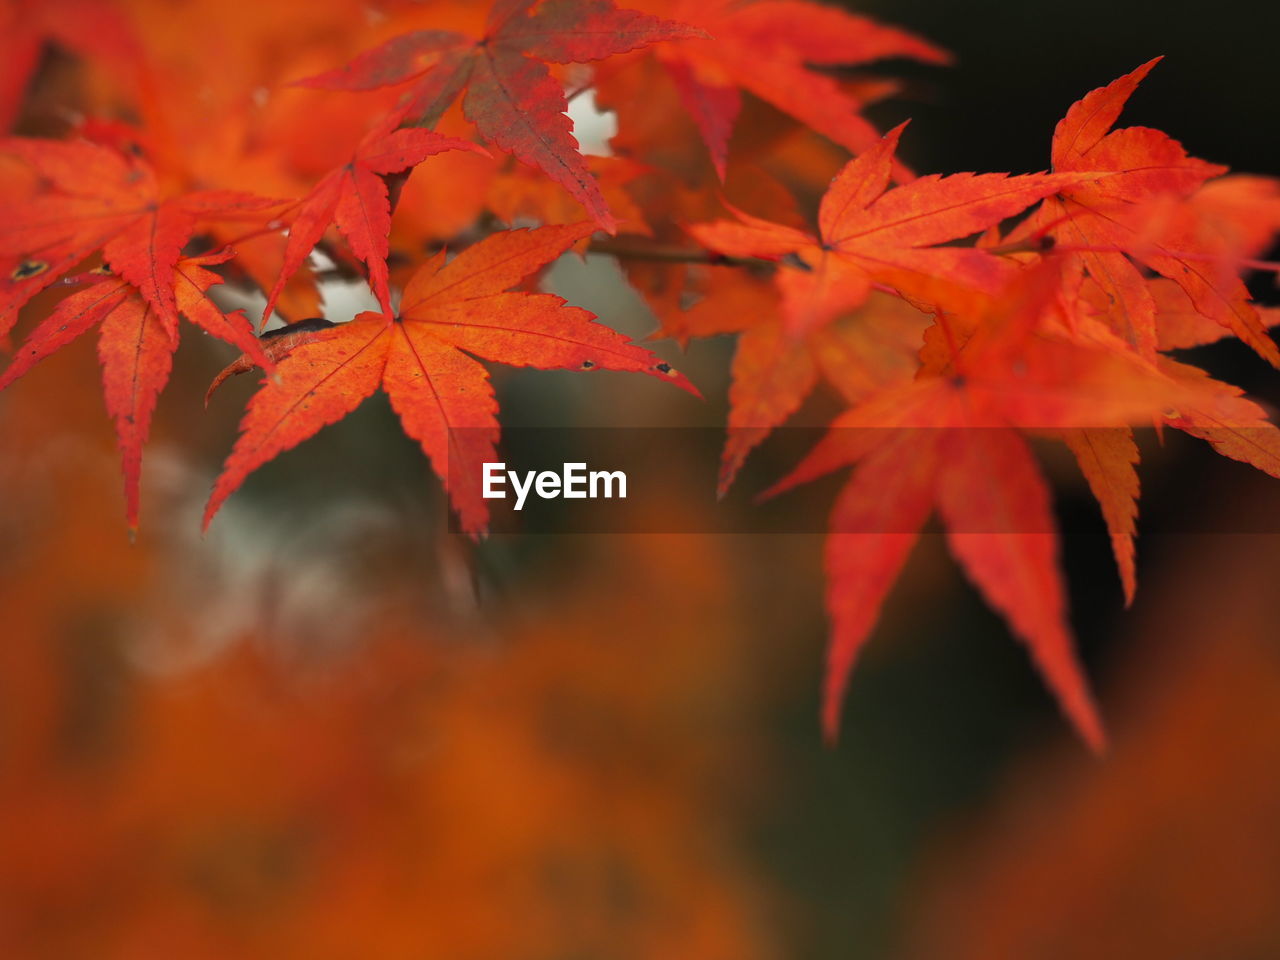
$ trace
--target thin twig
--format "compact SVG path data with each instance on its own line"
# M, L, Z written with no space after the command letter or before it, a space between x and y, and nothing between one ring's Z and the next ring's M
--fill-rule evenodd
M657 262L774 268L778 266L777 262L761 258L728 256L703 249L683 247L658 243L643 243L627 240L608 239L592 241L587 249L591 252L608 254L623 259Z

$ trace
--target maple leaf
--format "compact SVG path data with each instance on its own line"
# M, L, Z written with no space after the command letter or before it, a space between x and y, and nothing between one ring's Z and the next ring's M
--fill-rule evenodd
M302 85L320 89L369 90L417 79L408 102L396 115L430 127L465 88L463 112L485 140L544 172L577 199L599 226L612 234L617 226L572 134L564 91L546 64L590 62L666 40L704 35L696 28L616 7L607 0L495 0L489 12L483 38L475 39L450 31L424 30L401 35L361 55L342 68L298 81Z
M1242 397L1240 389L1212 379L1199 369L1160 357L1151 368L1193 387L1196 395L1188 407L1163 409L1155 422L1171 426L1208 441L1219 453L1251 464L1274 476L1280 476L1280 433L1260 406ZM1135 469L1140 455L1130 428L1085 428L1060 430L1057 435L1068 445L1101 508L1109 532L1127 606L1132 604L1136 586L1134 552L1139 484ZM1231 333L1197 311L1183 290L1171 280L1159 277L1145 281L1156 306L1160 350L1211 344ZM1075 335L1080 340L1121 354L1132 351L1131 345L1091 317L1074 317ZM1086 277L1079 289L1080 299L1098 304L1107 300L1101 287ZM1280 321L1275 310L1259 309L1259 316L1271 327ZM1105 306L1098 306L1095 316L1105 315ZM1065 257L1055 253L1054 260L1063 265Z
M185 245L201 221L255 218L280 202L239 192L218 190L193 192L168 200L161 199L153 170L142 160L93 143L22 138L0 139L0 152L24 161L38 180L36 194L6 204L6 216L0 224L0 336L11 330L20 306L98 249L113 273L132 284L155 309L161 322L176 336L178 317L174 268Z
M835 80L811 67L853 66L898 56L935 64L950 63L947 52L910 33L843 10L801 0L771 0L746 4L723 0L664 0L652 6L677 19L705 29L710 41L686 40L663 45L656 53L674 81L687 110L695 120L719 177L724 180L729 142L745 89L856 154L873 147L881 135L859 112L864 102L846 93ZM894 174L900 179L911 179L906 168L897 163Z
M729 405L726 442L722 453L717 491L725 496L750 452L798 410L820 381L825 379L851 405L892 384L908 381L919 367L917 354L928 316L896 297L873 291L866 304L842 318L801 338L790 335L776 316L777 304L771 290L733 268L716 268L722 271L716 294L684 313L679 335L703 337L728 333L738 334L730 372ZM725 279L738 281L726 286Z
M429 157L448 150L465 150L487 155L481 146L414 127L387 131L387 123L366 134L349 163L331 171L303 199L291 225L280 274L268 296L262 320L268 319L289 278L300 268L331 222L335 223L355 253L366 265L370 284L384 312L390 312L387 259L391 216L391 206L386 177L412 168Z
M491 185L487 198L488 209L507 225L531 219L543 224L560 224L578 222L581 218L581 207L554 183L531 168L520 165L497 176ZM593 157L586 157L587 166L596 177L602 192L626 233L647 236L653 233L645 222L643 213L626 189L626 185L645 170L641 164L619 157Z
M1194 211L1198 223L1217 233L1234 259L1257 257L1269 248L1280 231L1280 178L1232 173L1210 181L1194 193L1186 204Z
M1153 358L1159 342L1155 302L1135 261L1179 284L1200 314L1232 332L1272 364L1280 368L1280 350L1270 338L1230 258L1231 251L1218 230L1198 230L1201 219L1217 217L1211 206L1200 209L1184 202L1208 180L1226 172L1226 168L1188 156L1182 145L1160 131L1142 127L1112 129L1129 97L1158 61L1158 57L1104 87L1091 92L1071 107L1053 132L1052 157L1054 171L1110 171L1114 174L1063 187L1058 196L1047 200L1020 233L1051 234L1069 252L1076 276L1085 273L1102 288L1111 304L1109 315L1113 327L1137 350ZM1180 215L1154 229L1152 206L1175 203Z
M660 358L593 320L595 316L550 294L504 293L596 229L592 222L495 233L465 250L447 264L443 252L424 265L406 285L398 317L367 312L346 323L304 334L279 363L276 373L250 401L238 439L213 490L203 519L206 528L223 502L255 468L349 414L379 387L386 393L407 434L419 442L443 482L465 531L478 536L487 527L488 511L478 484L482 462L494 460L498 437L497 406L486 369L473 356L513 365L580 370L607 369L642 372L671 381L696 395L696 388Z
M740 334L731 369L730 402L726 441L721 460L717 491L724 496L750 452L800 408L820 378L835 388L847 403L856 403L881 389L909 380L918 368L916 354L928 317L898 298L873 292L872 297L857 311L800 339L791 336L777 323L756 323Z
M125 481L126 517L131 533L137 530L141 456L158 396L169 379L172 356L178 345L178 334L163 319L158 308L132 284L120 276L106 275L101 280L63 299L32 331L0 378L0 389L4 389L40 362L96 325L100 325L98 353L103 370L103 386L108 413L115 422ZM224 281L205 267L225 263L233 255L229 250L217 254L181 259L171 270L176 307L189 321L211 335L239 347L268 369L274 364L262 349L241 310L226 315L207 296L208 289Z
M821 200L818 235L738 213L738 220L691 225L689 232L705 246L721 254L782 260L791 266L776 273L787 330L798 336L863 303L875 283L890 286L912 299L931 304L946 300L955 287L995 293L1007 277L1010 264L982 249L938 245L980 232L1090 174L963 174L924 177L890 190L891 166L904 123L844 167Z
M1180 405L1174 405L1164 413L1164 422L1191 435L1207 441L1219 454L1251 465L1273 477L1280 478L1280 429L1270 422L1267 411L1257 403L1246 398L1238 387L1214 379L1199 368L1161 357L1159 361L1160 370L1193 388L1195 397Z
M1132 605L1136 590L1135 539L1140 484L1135 468L1139 460L1139 453L1131 428L1084 428L1063 430L1060 435L1071 451L1102 511L1108 530L1124 593L1126 606Z
M1052 261L1020 273L1003 293L987 300L986 312L962 325L943 312L922 353L922 368L916 380L878 392L836 419L825 439L768 496L852 463L860 464L833 511L827 548L828 606L833 622L823 712L826 735L834 738L848 674L927 517L936 507L948 531L948 545L970 578L1028 646L1045 679L1086 741L1097 750L1104 743L1102 728L1074 654L1056 556L1056 536L1047 488L1019 430L1064 431L1115 429L1156 419L1171 409L1200 410L1215 404L1214 391L1189 379L1166 375L1135 356L1069 338L1050 320L1062 320L1059 265ZM1137 492L1118 468L1127 450L1112 451L1090 477L1091 484L1107 482L1116 489L1101 499L1117 536L1129 532L1123 520L1133 518L1123 494ZM1126 568L1120 544L1116 545L1123 572Z

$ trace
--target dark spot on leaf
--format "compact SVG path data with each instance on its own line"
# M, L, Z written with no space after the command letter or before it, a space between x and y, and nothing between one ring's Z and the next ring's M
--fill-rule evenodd
M664 362L656 365L654 369L664 374L671 374L672 370L670 364Z
M590 360L584 360L581 365L581 369L585 370L592 369L596 366L595 362Z
M16 280L21 280L36 276L44 272L48 269L49 265L46 261L24 260L18 267L14 269L11 275L11 279Z

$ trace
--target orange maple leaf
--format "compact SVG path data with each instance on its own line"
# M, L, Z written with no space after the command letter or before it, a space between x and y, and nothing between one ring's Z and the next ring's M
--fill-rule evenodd
M44 359L100 323L98 353L103 369L103 385L108 413L115 421L125 480L126 518L131 531L137 531L141 456L158 396L169 379L172 356L178 345L178 334L166 324L155 304L124 278L105 275L100 281L63 299L32 331L0 378L0 389L4 389ZM192 323L208 333L241 348L266 368L273 366L241 310L226 315L208 297L206 291L223 280L205 267L226 262L233 255L228 252L184 259L170 268L176 308Z
M280 201L224 190L194 192L162 200L153 170L141 159L89 142L10 138L0 140L0 152L24 161L36 179L34 194L7 204L0 228L0 336L12 328L18 308L98 249L113 273L132 284L154 309L161 320L175 337L178 321L174 268L184 247L201 221L259 218L263 210L280 205Z
M255 468L344 417L380 387L387 394L407 434L418 441L444 483L465 531L477 536L487 528L488 512L478 484L482 462L494 460L498 437L497 406L485 367L470 355L513 365L580 370L607 369L649 373L697 394L690 382L651 352L630 343L625 337L594 321L593 315L550 294L504 293L596 229L592 222L494 233L446 263L444 252L433 258L407 283L397 317L367 312L350 321L310 334L281 360L276 373L250 401L238 439L213 490L203 519L206 528L223 502Z

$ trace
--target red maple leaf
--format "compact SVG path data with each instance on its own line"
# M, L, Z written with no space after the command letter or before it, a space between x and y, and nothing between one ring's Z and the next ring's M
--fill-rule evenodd
M134 285L119 276L105 275L101 280L63 299L51 313L34 328L0 377L0 389L7 387L40 361L100 324L98 352L103 369L103 388L108 412L115 422L125 478L126 516L131 531L137 531L141 454L158 396L169 379L172 356L178 345L178 334ZM240 347L264 366L272 366L241 310L226 315L208 297L206 291L223 280L205 267L226 262L233 254L229 252L183 259L170 269L172 276L167 285L173 290L177 308L189 321L213 336Z
M1170 375L1129 352L1083 342L1067 334L1061 301L1059 264L1055 260L1023 272L996 298L978 297L964 323L943 312L927 340L916 380L884 390L837 418L827 436L775 491L787 489L854 462L860 465L834 508L827 547L828 605L833 624L823 709L826 734L836 736L842 697L852 666L925 521L936 507L947 527L950 549L991 604L1028 645L1045 679L1087 742L1099 749L1104 741L1102 727L1072 649L1048 489L1020 431L1126 431L1127 424L1151 422L1172 409L1221 410L1219 391L1207 383ZM1102 501L1123 533L1128 479L1118 472L1127 452L1122 442L1115 451L1107 451L1089 479L1094 486L1106 480L1118 489ZM1242 411L1226 410L1228 420Z
M1078 285L1084 273L1102 289L1109 301L1108 319L1117 332L1136 348L1153 358L1159 341L1155 301L1136 262L1178 283L1199 313L1233 333L1275 366L1280 366L1280 348L1270 339L1242 281L1226 240L1217 229L1198 229L1215 211L1185 202L1209 179L1225 173L1227 168L1188 156L1182 145L1161 131L1143 127L1112 128L1133 91L1160 59L1156 58L1075 103L1054 131L1052 155L1054 171L1110 171L1114 174L1064 187L1056 198L1049 198L1018 234L1051 234L1072 257L1068 279ZM1173 204L1178 215L1170 218L1153 216L1153 210Z
M901 299L875 291L860 308L802 337L789 334L778 315L777 297L768 286L735 267L716 267L709 281L714 293L679 316L678 339L736 333L738 339L730 371L729 406L726 441L721 459L717 493L725 495L750 452L799 410L821 379L827 381L851 406L891 384L910 380L919 366L917 355L929 317Z
M184 247L201 221L259 218L263 210L280 205L278 201L232 191L202 191L162 200L153 170L141 159L89 142L10 138L0 140L0 152L24 161L36 182L27 184L21 198L5 204L5 218L0 223L0 336L11 330L18 308L98 249L112 272L135 287L175 337L178 321L174 268Z
M463 111L485 140L550 176L576 198L600 227L612 233L616 224L573 136L563 88L546 64L594 61L660 41L705 35L695 28L617 7L607 0L498 0L490 8L484 35L477 39L450 31L424 30L402 35L358 56L348 66L299 81L303 85L321 89L369 90L417 79L409 100L396 116L430 127L465 88Z
M775 275L782 296L784 325L796 337L863 303L875 284L891 287L913 299L932 304L945 300L950 287L995 293L1007 277L1010 264L980 248L937 245L978 233L1022 211L1035 202L1091 175L1074 173L1025 175L983 174L930 175L889 190L893 158L904 123L847 164L831 184L821 202L818 235L738 213L739 222L723 221L691 226L689 232L711 250L726 255L783 260L785 267Z
M406 285L397 317L367 312L351 321L302 335L277 367L277 372L250 401L238 439L213 490L205 514L205 528L224 501L254 469L348 414L380 387L388 396L407 434L419 442L441 478L466 531L478 536L487 527L488 511L478 485L482 462L494 460L498 437L497 406L485 367L471 355L512 365L579 370L608 369L641 372L666 379L696 394L692 385L658 357L595 321L593 315L550 294L504 293L596 229L592 222L495 233L446 262L443 252L424 265Z
M408 170L429 157L447 150L467 150L487 155L487 151L471 143L418 128L388 129L386 123L370 132L359 144L350 162L327 173L301 202L292 222L279 276L270 292L262 319L268 319L289 278L299 269L331 223L335 223L355 253L366 265L370 284L384 312L390 312L387 259L389 251L388 239L391 223L391 205L386 177Z

